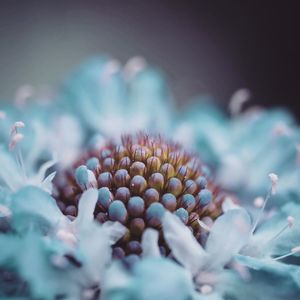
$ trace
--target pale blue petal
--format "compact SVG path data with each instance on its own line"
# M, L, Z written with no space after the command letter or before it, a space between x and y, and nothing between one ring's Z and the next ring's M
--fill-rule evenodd
M190 299L193 293L193 286L192 279L188 272L178 265L170 260L163 258L151 259L145 259L135 264L131 272L127 274L122 271L121 270L122 278L119 277L122 284L119 285L106 290L106 294L104 298L107 300L113 300L117 299L122 300L165 300L167 299L182 300ZM118 278L121 269L116 269L115 274L111 274L112 277Z
M104 274L107 267L111 261L111 256L112 250L110 244L110 238L108 230L104 228L95 222L90 222L81 228L78 235L79 243L79 250L84 254L85 258L85 267L88 271L89 279L93 282L97 283L103 279Z
M189 228L183 224L181 220L176 216L166 211L163 221L163 231L164 237L167 243L171 250L173 256L188 270L194 275L197 274L201 267L206 263L207 259L207 255L200 244L197 241L192 234Z
M133 285L134 293L136 299L147 300L157 299L158 300L168 299L181 300L187 299L191 294L193 290L193 286L191 278L185 270L176 264L166 259L151 259L141 261L141 263L137 264L133 271L136 281Z
M250 268L251 272L251 280L245 284L240 284L236 292L239 297L238 299L243 299L248 300L252 299L265 300L298 299L300 292L300 267L281 263L270 259L257 259L245 256L238 256L237 260L244 265Z
M197 149L203 160L211 166L218 165L223 155L229 147L228 139L229 137L229 124L223 113L217 106L213 105L211 99L195 99L198 101L189 107L186 113L184 113L182 123L186 127L184 136L190 136L192 141L187 141L190 147ZM181 139L186 139L183 135Z
M60 223L65 218L56 204L56 201L46 192L36 187L32 186L28 186L23 188L22 188L16 193L11 196L10 204L10 208L12 212L12 221L14 226L20 230L25 230L29 228L34 224L38 226L41 225L42 227L46 226L54 227Z
M96 130L100 129L103 134L106 134L107 125L105 122L113 119L117 119L121 114L121 112L126 113L127 108L126 107L127 97L125 83L119 70L117 70L113 73L110 74L110 65L115 63L115 61L106 57L101 57L99 58L91 59L76 70L66 82L61 95L62 105L68 105L68 110L73 112L90 128Z
M107 221L102 226L104 230L105 230L109 237L110 245L113 245L126 233L127 229L127 228L120 223L119 222L115 222Z
M76 114L86 127L104 135L104 136L115 137L125 132L134 132L139 130L143 130L164 132L169 129L173 110L168 90L161 72L151 68L144 67L132 76L126 77L124 70L118 61L105 57L99 57L91 60L80 67L67 81L60 96L62 105L67 106L68 110Z
M142 241L141 243L143 251L142 254L143 257L158 257L160 256L160 252L158 244L159 236L159 235L158 231L151 228L147 228L144 232L142 237Z
M42 181L41 186L41 188L45 191L50 194L52 194L53 187L53 183L52 182L56 174L56 171L51 173Z
M130 91L129 96L130 116L136 120L137 124L137 129L146 129L149 131L163 133L170 129L170 125L175 111L171 100L169 91L166 85L166 82L162 73L155 69L151 68L146 68L138 73L129 83L129 87Z
M74 222L74 226L78 228L85 226L92 222L94 218L94 212L96 204L98 197L98 190L93 188L90 188L84 192L80 198L78 206L78 215Z
M21 278L25 280L29 285L34 298L39 298L47 300L51 300L60 295L65 295L73 298L74 299L79 299L81 286L85 279L79 273L79 269L69 264L64 267L55 266L52 262L54 257L57 255L67 254L66 249L63 244L49 244L35 233L32 232L27 234L22 238L13 235L10 240L4 241L8 251L5 253L0 255L0 264L2 262L17 271Z
M251 228L251 220L249 215L246 210L242 209L233 209L228 211L224 214L218 218L216 220L209 234L205 247L206 252L210 255L210 261L209 268L218 268L222 267L229 262L234 255L237 254L248 241L250 236Z

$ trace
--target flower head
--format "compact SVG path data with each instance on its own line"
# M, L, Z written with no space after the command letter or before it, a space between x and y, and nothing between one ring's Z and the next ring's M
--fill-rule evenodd
M59 193L57 198L63 213L72 217L77 216L78 202L78 197L87 189L91 187L98 189L98 196L97 205L94 213L96 220L103 224L108 221L117 221L125 225L128 230L123 238L114 249L114 255L120 258L127 254L140 255L142 251L141 238L146 228L150 227L161 231L163 217L166 210L171 212L178 216L181 220L197 238L201 238L202 229L198 222L199 219L215 219L221 212L221 206L223 199L223 194L205 174L204 166L198 157L184 150L180 145L169 142L159 136L150 136L142 134L123 136L120 143L108 142L99 149L86 154L76 163L74 168L68 170L57 176L56 182ZM169 251L168 247L161 237L159 241L160 251L166 255Z

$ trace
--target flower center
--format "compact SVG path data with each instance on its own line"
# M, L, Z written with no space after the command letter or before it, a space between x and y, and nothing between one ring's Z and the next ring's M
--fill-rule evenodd
M159 244L162 254L168 253L168 249L161 232L163 213L167 210L177 215L190 229L196 238L200 241L202 231L198 221L205 217L216 218L221 212L222 195L212 181L205 175L204 166L198 157L186 151L179 145L165 140L159 136L150 136L143 134L123 136L120 144L109 142L99 150L85 155L76 163L74 167L58 175L55 183L59 193L57 199L58 204L64 214L72 218L76 216L79 199L84 190L93 187L98 189L98 201L94 213L95 219L102 223L109 221L118 221L128 228L127 233L114 247L113 256L120 258L130 254L141 254L141 237L146 227L154 228L160 232Z

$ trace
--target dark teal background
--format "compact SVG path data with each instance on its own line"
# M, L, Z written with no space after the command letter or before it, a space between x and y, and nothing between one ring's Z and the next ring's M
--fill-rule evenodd
M231 94L240 87L248 87L253 91L253 103L286 105L299 114L300 110L297 104L299 100L299 11L295 1L260 1L255 2L235 1L200 1L195 0L185 1L113 1L5 1L1 0L0 8L0 99L9 99L13 97L16 88L21 84L28 83L36 85L50 84L57 85L72 68L88 57L101 53L109 53L124 62L133 55L143 55L152 63L161 67L167 72L177 99L182 103L195 94L208 93L225 104Z

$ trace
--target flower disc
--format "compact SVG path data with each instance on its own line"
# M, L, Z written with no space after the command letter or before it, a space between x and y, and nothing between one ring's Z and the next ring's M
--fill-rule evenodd
M168 249L161 233L162 220L165 209L177 215L190 229L196 238L200 241L202 230L197 220L207 217L214 219L221 213L221 204L223 200L223 195L212 181L207 177L204 166L198 157L184 150L182 146L168 141L159 136L150 136L143 134L123 136L120 144L109 142L97 151L90 152L85 155L70 169L59 174L56 180L56 186L58 191L57 202L63 213L72 218L76 216L79 199L84 190L93 187L98 189L98 201L94 213L95 219L101 223L108 221L118 221L128 228L127 234L114 246L113 256L120 258L132 254L141 254L142 250L140 242L145 228L150 227L160 231L159 243L162 253L168 253Z

